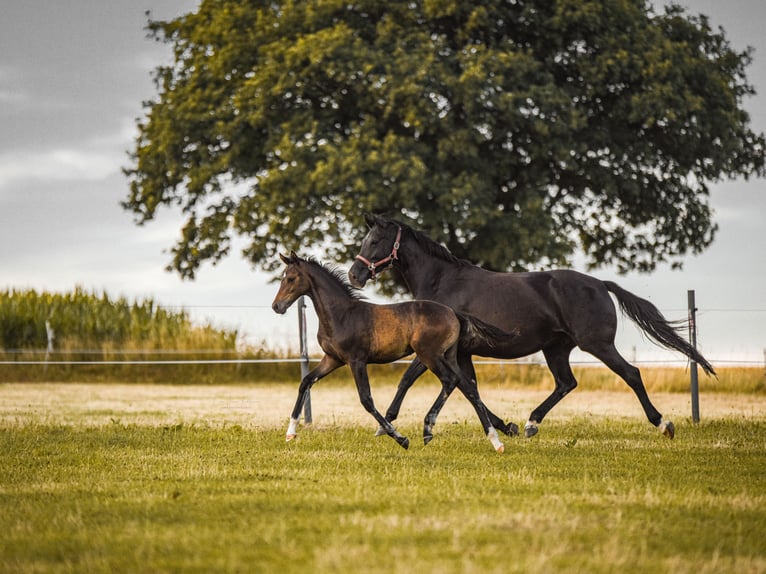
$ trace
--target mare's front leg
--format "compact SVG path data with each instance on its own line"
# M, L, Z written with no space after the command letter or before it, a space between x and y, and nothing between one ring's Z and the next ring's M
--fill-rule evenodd
M293 410L291 416L286 436L286 441L291 441L296 437L298 421L306 399L308 392L315 382L324 377L344 364L344 363L328 355L324 355L318 366L309 372L301 381L298 392L298 396Z
M386 420L381 413L379 413L375 407L370 388L366 363L362 361L355 361L349 363L353 375L355 380L360 400L365 410L371 414L385 431L390 436L406 450L409 446L409 439L398 432L389 421Z
M424 422L423 439L426 446L433 438L433 427L435 424L439 413L448 399L455 387L455 383L442 381L442 388L437 398L428 412L425 418Z
M416 357L406 370L399 383L394 397L386 412L385 417L387 421L392 422L398 417L403 400L408 391L414 383L428 368ZM387 434L387 431L381 426L379 426L376 436Z

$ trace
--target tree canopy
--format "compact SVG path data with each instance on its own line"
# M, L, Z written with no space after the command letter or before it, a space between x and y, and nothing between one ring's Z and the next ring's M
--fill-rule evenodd
M764 174L764 134L754 133L742 101L755 92L745 77L752 50L735 51L721 29L713 29L707 17L671 5L658 13L647 0L341 0L203 0L197 11L169 21L148 21L151 36L173 47L174 63L155 69L156 98L146 103L127 173L131 188L123 205L141 224L154 218L161 206L180 206L186 218L168 267L191 279L202 263L226 257L236 236L245 238L244 256L263 269L275 268L277 251L322 246L326 255L347 262L356 254L366 211L407 218L458 255L499 271L565 263L580 248L591 266L610 264L621 270L651 270L664 261L679 266L685 254L702 252L713 240L716 227L708 200L708 184L721 179Z

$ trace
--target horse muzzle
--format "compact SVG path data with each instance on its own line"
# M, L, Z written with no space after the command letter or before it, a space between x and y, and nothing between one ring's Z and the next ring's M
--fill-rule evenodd
M274 302L272 305L272 309L278 314L285 314L288 308L289 308L289 304L284 304L286 303L281 301L279 302Z
M369 270L364 265L359 262L355 262L350 269L348 273L349 283L355 288L360 289L364 287L371 274Z

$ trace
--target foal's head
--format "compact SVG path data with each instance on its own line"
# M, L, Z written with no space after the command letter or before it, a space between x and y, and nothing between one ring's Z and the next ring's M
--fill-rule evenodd
M353 299L363 299L362 294L352 287L344 278L345 272L322 264L312 258L302 259L293 250L289 256L280 255L281 259L287 266L284 272L278 292L272 305L273 310L280 314L284 314L294 301L303 295L318 296L329 301Z
M306 262L296 255L294 251L288 256L280 254L280 257L287 266L283 274L279 289L272 304L273 311L283 315L296 299L305 294L310 290L311 284L306 272L302 267Z

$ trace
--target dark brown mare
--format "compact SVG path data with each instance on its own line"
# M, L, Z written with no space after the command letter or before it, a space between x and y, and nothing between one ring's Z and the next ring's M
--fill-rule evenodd
M665 420L649 399L639 371L619 354L614 344L617 320L615 306L608 293L613 293L622 310L656 343L679 352L694 360L709 374L715 374L711 364L676 332L680 327L667 321L653 304L623 289L613 282L605 281L571 270L519 273L500 273L489 271L457 258L444 247L404 223L376 216L367 216L369 231L363 241L357 260L348 272L351 285L361 288L378 273L391 267L397 268L415 298L437 301L508 331L515 331L518 336L493 347L476 348L473 354L498 358L518 358L541 350L555 379L555 389L530 415L525 427L526 437L534 436L547 413L578 385L569 363L570 352L576 347L597 357L626 382L637 396L649 421L671 439L675 435L672 421ZM388 421L395 420L406 392L425 369L415 361L406 371L386 415ZM474 368L470 360L459 362L467 376L475 380Z
M271 308L282 315L299 296L306 295L311 298L319 320L317 339L325 354L319 364L302 379L286 436L287 442L295 438L299 416L308 391L314 383L345 364L350 366L363 407L373 416L386 433L406 449L410 441L398 432L376 409L372 398L366 366L371 363L389 363L415 352L420 364L432 370L442 383L442 392L425 420L424 437L426 445L432 436L430 419L436 417L435 406L443 404L456 385L473 406L492 445L500 453L504 447L490 421L475 384L465 377L458 366L457 357L459 344L470 350L476 347L486 347L496 341L502 342L515 336L462 314L458 314L448 306L431 301L413 301L384 305L376 305L360 299L360 294L346 282L341 272L326 267L312 259L302 259L293 252L289 257L279 255L286 266L279 289Z

